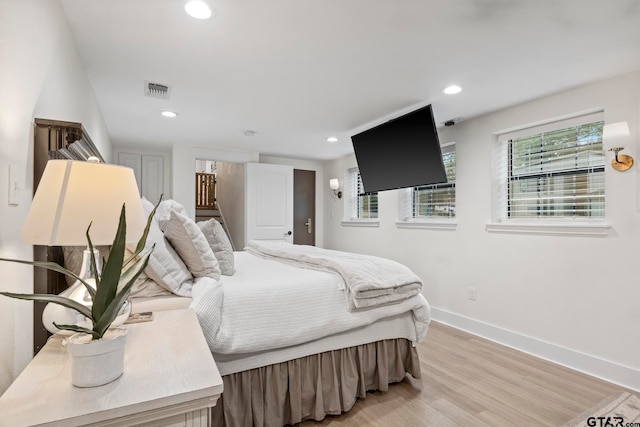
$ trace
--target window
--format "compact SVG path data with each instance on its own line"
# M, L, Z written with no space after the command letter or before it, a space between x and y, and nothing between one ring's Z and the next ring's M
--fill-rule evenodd
M455 191L456 169L456 158L455 143L450 143L442 146L442 156L447 178L447 183L420 186L412 188L411 207L410 218L418 219L431 218L455 218Z
M602 113L575 118L519 131L506 136L501 134L500 152L506 169L501 174L503 193L506 193L506 200L502 207L502 219L571 219L580 218L585 219L604 218L605 209L604 164L605 157L602 142Z
M357 168L348 170L345 188L346 197L345 204L347 211L345 217L349 220L355 221L362 220L370 220L378 218L378 196L377 192L373 193L364 193L364 190L361 177Z

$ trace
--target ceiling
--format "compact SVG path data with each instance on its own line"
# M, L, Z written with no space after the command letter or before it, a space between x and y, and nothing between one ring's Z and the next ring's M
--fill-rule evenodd
M462 120L587 83L640 69L640 2L636 0L299 0L205 0L215 10L213 19L197 20L184 13L185 0L61 0L114 145L166 150L175 144L223 149L256 151L268 155L309 159L333 159L352 152L350 135L420 106L432 103L437 124L456 118ZM170 85L170 97L166 100L143 96L145 80ZM464 88L459 95L444 95L441 90L453 82ZM169 120L158 113L171 109L180 115ZM338 143L326 143L328 135L339 137ZM244 135L247 130L255 131L253 136Z

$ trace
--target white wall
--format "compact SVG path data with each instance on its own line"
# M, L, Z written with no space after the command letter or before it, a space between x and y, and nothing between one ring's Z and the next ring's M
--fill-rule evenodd
M86 75L61 6L58 0L31 0L27 1L0 1L0 8L0 137L0 257L32 259L32 247L21 242L20 230L30 204L33 187L33 118L41 118L81 122L107 161L111 158L111 145L105 124ZM31 359L33 348L32 303L0 297L0 336L3 344L0 348L0 395ZM33 276L31 267L0 262L0 291L33 292ZM8 164L16 166L19 172L21 192L18 206L8 206Z
M243 250L245 239L245 220L246 216L245 207L245 163L217 162L216 187L216 196L219 208L233 244L235 250Z
M382 192L379 198L380 228L341 227L342 202L326 195L326 247L384 256L404 262L424 280L424 295L436 309L435 314L472 325L485 325L502 334L534 345L557 353L544 356L640 389L640 271L636 264L640 254L639 171L638 145L640 117L640 71L537 100L457 124L440 132L442 141L456 141L457 157L456 209L458 225L456 231L396 229L397 191ZM610 168L611 153L607 154L606 181L606 219L612 226L608 237L590 237L488 233L484 227L492 219L491 190L491 159L496 131L590 109L603 106L606 123L627 120L633 138L628 153L635 157L636 165L629 172L619 173ZM326 163L325 176L342 176L346 168L356 165L354 155ZM470 285L478 289L478 301L469 301L467 290ZM581 363L581 355L588 355L588 362Z
M325 192L328 188L328 178L324 179L324 163L320 161L304 160L286 158L260 155L260 163L287 165L293 166L294 169L316 171L316 195L315 199L316 205L316 242L316 246L323 247L324 243L324 199Z

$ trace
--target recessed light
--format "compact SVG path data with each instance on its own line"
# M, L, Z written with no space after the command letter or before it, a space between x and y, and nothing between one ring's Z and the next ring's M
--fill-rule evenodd
M462 88L459 86L455 85L451 85L447 87L442 91L442 92L449 95L456 94L462 91Z
M170 111L162 111L161 114L162 116L167 117L173 118L177 116L178 114L174 112Z
M338 142L338 138L333 136L329 136L331 137L327 137L326 140L327 142L332 143Z
M245 130L244 133L245 136L250 137L255 136L256 132L257 131L251 130Z
M208 5L204 2L200 0L193 0L188 2L185 6L185 11L191 16L197 19L201 19L202 20L210 18L212 14L212 12Z

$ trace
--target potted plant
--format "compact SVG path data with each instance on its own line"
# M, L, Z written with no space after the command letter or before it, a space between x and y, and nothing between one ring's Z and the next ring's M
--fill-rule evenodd
M125 207L123 203L120 215L118 228L106 262L102 262L102 268L99 272L90 235L91 224L87 229L86 234L89 249L91 253L91 267L96 285L96 289L72 272L54 262L35 262L1 258L0 260L27 264L59 272L80 281L86 289L92 300L91 308L65 296L45 294L23 294L4 292L0 294L13 298L39 301L58 304L76 311L87 318L92 325L91 329L75 324L54 324L58 329L76 332L67 342L67 348L71 356L72 364L72 384L81 387L90 387L105 384L114 380L122 374L124 366L124 346L126 342L126 328L110 328L128 297L133 284L147 264L153 247L145 250L145 244L155 209L149 214L146 226L133 254L125 259L125 242L126 230Z

